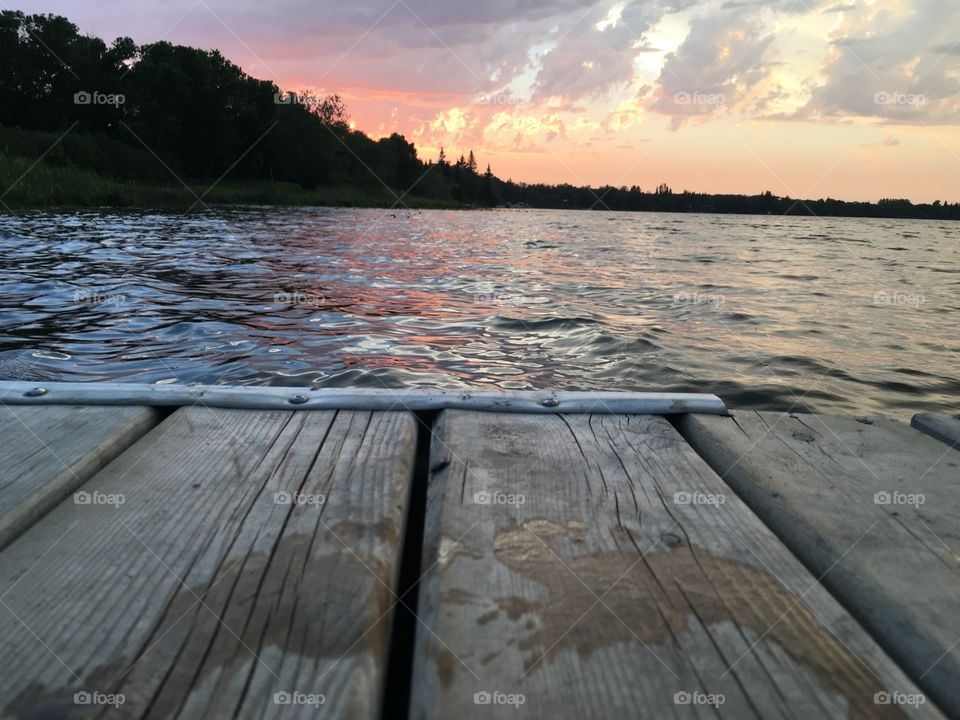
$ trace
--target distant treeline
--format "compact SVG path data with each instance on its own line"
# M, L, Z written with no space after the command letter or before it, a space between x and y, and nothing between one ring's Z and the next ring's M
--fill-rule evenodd
M531 207L592 209L598 210L717 213L728 214L753 214L827 216L960 220L960 203L915 204L905 199L884 199L876 203L843 201L830 198L817 200L803 200L775 196L769 191L756 195L716 195L686 191L678 193L663 185L651 192L644 192L638 187L613 187L585 188L568 185L522 185L507 183L502 186L502 196L510 203L523 203Z
M800 214L960 219L960 203L915 205L906 200L885 200L875 204L833 200L799 201L766 194L751 196L674 193L663 185L652 193L625 187L584 188L501 181L488 166L482 172L472 151L451 162L443 150L436 162L421 160L414 145L398 134L377 140L351 128L346 107L336 94L316 97L287 94L271 82L250 77L216 51L208 51L161 42L138 46L128 37L110 43L80 34L77 27L64 17L3 10L0 21L0 178L19 177L24 161L43 159L43 166L70 170L61 175L49 172L44 177L55 185L59 178L104 178L112 189L210 181L272 182L311 191L324 187L357 188L342 197L373 197L375 193L404 206L418 197L442 205L481 206L516 205L528 207L692 212ZM57 198L56 189L47 188L37 198Z

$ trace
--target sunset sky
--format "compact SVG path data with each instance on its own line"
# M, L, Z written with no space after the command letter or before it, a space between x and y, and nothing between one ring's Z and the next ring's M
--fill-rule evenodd
M664 181L677 190L754 193L764 191L804 198L834 197L853 200L906 197L916 201L960 201L960 8L958 0L637 0L616 3L599 0L271 0L96 0L44 0L5 6L66 15L84 31L109 40L127 34L140 44L162 39L209 49L217 48L252 75L276 81L283 89L341 93L356 127L375 137L398 131L416 144L423 158L435 158L442 144L451 158L473 148L482 166L489 162L498 176L515 180L639 186L647 191Z

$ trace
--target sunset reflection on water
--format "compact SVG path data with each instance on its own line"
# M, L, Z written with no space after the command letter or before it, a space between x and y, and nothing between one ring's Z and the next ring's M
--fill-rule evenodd
M433 212L258 208L191 216L88 213L65 215L34 213L0 219L0 289L4 307L0 373L7 378L332 386L611 390L676 390L717 392L734 406L897 413L950 408L958 391L958 227L945 223L839 219L531 211Z

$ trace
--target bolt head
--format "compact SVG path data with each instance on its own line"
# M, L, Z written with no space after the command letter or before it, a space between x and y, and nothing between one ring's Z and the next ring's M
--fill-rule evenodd
M679 546L683 544L683 540L677 534L670 532L666 532L661 537L663 543L669 547L675 547Z
M560 401L555 398L549 398L542 401L541 405L545 407L555 407L559 405Z
M288 400L292 404L303 404L308 402L309 398L304 395L295 395Z
M26 391L24 394L25 397L39 397L47 394L47 389L40 387L36 387Z

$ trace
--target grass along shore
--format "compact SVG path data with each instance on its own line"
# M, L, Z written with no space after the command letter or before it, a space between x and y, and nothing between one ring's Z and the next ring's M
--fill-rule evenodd
M131 208L186 209L192 206L221 205L331 206L384 208L397 207L451 209L462 207L457 203L408 195L398 204L397 197L384 188L366 188L344 185L331 186L308 190L294 183L250 180L188 181L190 189L170 178L173 184L151 183L113 179L89 170L66 165L55 165L0 153L0 191L3 195L0 213L13 210L110 207Z

